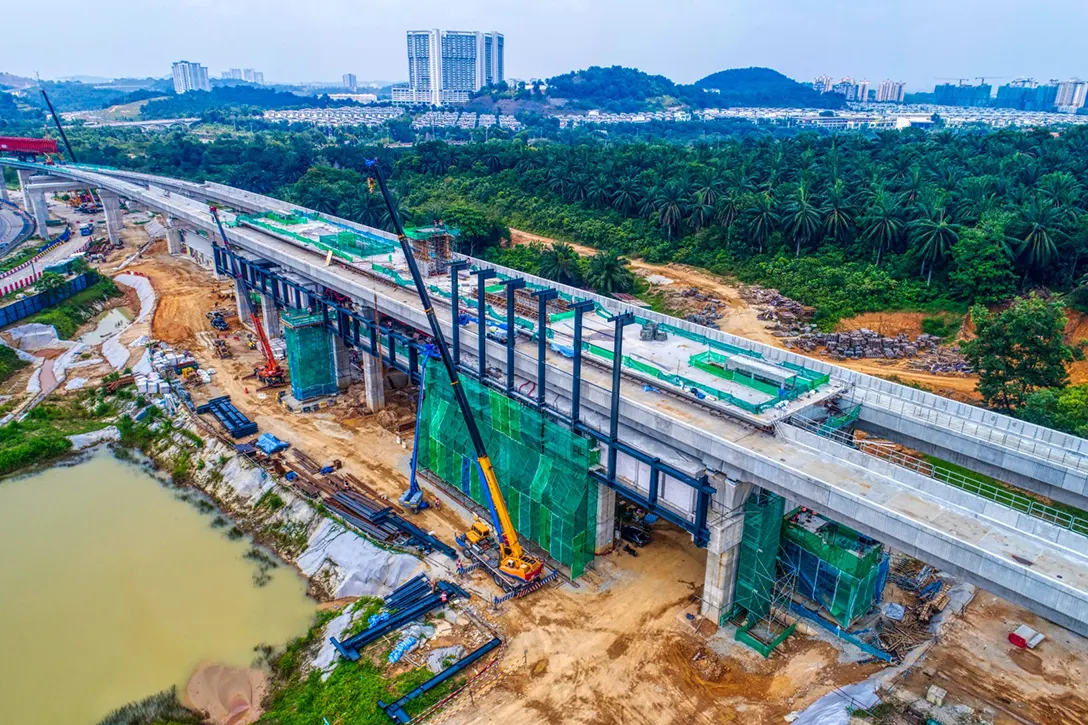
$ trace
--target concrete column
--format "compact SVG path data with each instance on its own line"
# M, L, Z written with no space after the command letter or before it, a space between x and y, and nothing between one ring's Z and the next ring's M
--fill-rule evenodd
M120 207L120 199L116 194L99 189L99 195L101 199L104 211L108 237L113 245L119 248L122 244L122 240L120 234L123 224L122 213Z
M330 333L333 359L333 365L338 388L341 392L347 389L351 383L352 379L349 350L341 338L337 335Z
M164 217L168 250L168 254L176 256L182 254L182 247L181 230L177 221L168 215Z
M33 212L37 227L37 233L43 240L48 241L50 240L48 225L48 207L44 192L31 192L30 197L32 201Z
M248 293L244 284L240 279L234 277L234 291L238 318L241 324L247 327L251 326L251 322L248 313L248 305L246 304L245 297Z
M5 175L6 167L0 166L0 200L6 201L10 201L9 193L7 188Z
M363 374L366 393L366 401L371 412L375 413L385 408L384 387L384 379L381 362L378 358L363 351L362 355L363 363Z
M267 337L271 340L282 335L282 330L280 316L273 297L271 294L262 293L260 297L262 308L261 322Z
M32 207L32 202L26 190L28 185L31 183L30 178L32 174L29 170L21 169L17 169L17 175L23 199L24 206L26 210L33 215L34 211Z
M609 552L614 548L616 523L616 493L614 489L599 483L597 495L597 521L594 554L601 555Z
M738 558L744 525L744 503L754 487L749 483L730 480L720 473L712 473L709 483L717 489L713 501L711 520L708 524L710 539L707 548L707 562L700 613L715 623L720 623L723 614L727 614L734 601Z

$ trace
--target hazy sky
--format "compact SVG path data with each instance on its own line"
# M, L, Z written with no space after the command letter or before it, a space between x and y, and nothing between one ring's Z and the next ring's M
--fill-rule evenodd
M0 71L51 78L73 75L108 76L164 76L178 58L207 64L213 78L229 67L253 67L264 72L268 83L339 79L342 73L353 72L361 79L406 80L405 30L423 28L496 30L505 34L508 77L544 77L591 65L625 64L687 83L725 67L769 66L803 81L818 75L905 80L911 89L929 89L942 77L1007 76L1059 77L1088 76L1088 57L1083 50L1088 33L1088 2L1077 0L550 0L101 0L78 5L7 1L0 17ZM37 30L13 33L11 27Z

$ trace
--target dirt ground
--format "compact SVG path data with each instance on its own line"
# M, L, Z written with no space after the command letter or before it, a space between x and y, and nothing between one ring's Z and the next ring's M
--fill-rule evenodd
M710 638L695 629L701 623L713 633L714 628L697 617L698 605L694 600L705 571L705 552L692 547L688 536L677 529L655 529L653 541L635 559L620 551L598 560L582 586L550 589L514 603L502 620L508 640L508 664L520 665L488 698L447 720L452 723L581 723L597 725L628 723L778 723L790 712L803 708L834 687L863 679L879 668L874 665L838 664L838 652L824 642L794 636L768 660L721 634Z
M1082 725L1088 722L1088 690L1084 685L1088 677L1088 640L1077 636L989 593L980 591L968 608L966 616L946 631L941 640L928 654L924 661L902 681L900 687L923 695L931 683L948 690L948 700L981 709L987 706L995 710L997 725L1032 723L1039 725ZM1034 650L1020 650L1008 642L1007 634L1023 623L1046 635L1047 639Z

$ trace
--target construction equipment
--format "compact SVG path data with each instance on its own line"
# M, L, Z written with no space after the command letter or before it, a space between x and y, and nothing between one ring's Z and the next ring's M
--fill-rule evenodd
M44 89L40 88L41 95L45 101L53 120L66 148L69 163L78 163L77 159L61 124L60 120L49 98Z
M221 359L231 359L233 356L225 340L217 338L213 342L214 352L217 357Z
M469 403L433 307L428 290L423 280L392 196L388 188L377 159L365 162L371 176L379 186L418 295L429 323L432 335L453 389L458 406L473 444L479 469L488 490L497 541L500 552L498 568L502 573L522 582L531 582L541 575L544 566L541 561L524 550L518 538L478 427L473 417Z
M255 329L265 361L264 366L254 368L254 374L258 380L266 386L276 386L285 384L285 374L282 367L278 364L265 331L247 294L242 294L242 301L245 307L245 311ZM224 245L228 251L232 251L224 229L215 206L210 206L210 212L216 224ZM237 279L241 279L240 271L235 268L232 260L232 273Z
M206 313L206 317L209 319L210 323L215 330L226 331L229 329L229 325L225 320L221 311L217 309Z
M489 641L425 682L396 701L388 704L378 699L378 706L396 723L408 724L412 719L404 709L405 705L458 674L495 649L499 647L502 643L498 637Z

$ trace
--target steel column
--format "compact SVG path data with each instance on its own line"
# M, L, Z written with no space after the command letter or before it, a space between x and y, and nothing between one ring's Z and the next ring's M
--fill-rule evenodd
M615 478L617 453L615 445L618 438L619 408L622 377L622 354L623 332L626 325L635 323L634 313L626 312L613 316L614 330L613 368L611 398L609 422L608 474L611 479Z
M473 274L477 275L477 293L478 301L477 308L478 340L478 364L477 377L482 382L486 377L486 363L487 355L486 350L487 334L485 289L486 280L498 275L494 270L487 268L473 270Z
M514 391L514 350L516 338L516 323L515 294L517 289L523 289L526 285L525 280L517 278L503 280L501 284L505 287L506 295L506 391L508 395L512 395Z
M582 339L583 327L582 316L585 311L594 309L595 303L590 300L583 300L572 304L568 307L575 312L574 323L572 403L571 414L571 428L577 431L581 423L580 418L580 405L582 349Z
M451 283L451 292L452 320L451 338L452 344L451 350L453 359L456 366L460 367L460 327L459 323L460 311L459 288L459 272L469 266L468 261L458 260L450 263L449 268Z
M546 387L547 325L548 321L547 308L548 301L558 298L558 291L551 289L541 289L531 293L538 301L538 320L537 331L538 345L537 354L538 358L537 373L537 407L543 409L545 405Z

